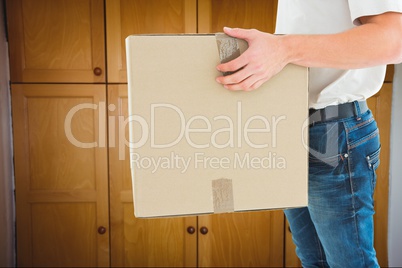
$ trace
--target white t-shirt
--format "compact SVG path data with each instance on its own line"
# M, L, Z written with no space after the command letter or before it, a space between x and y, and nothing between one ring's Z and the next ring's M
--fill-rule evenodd
M358 18L368 15L375 15L384 13L389 11L402 12L402 0L279 0L276 28L275 34L325 34L338 33L358 26L359 22ZM386 66L371 67L373 68L345 70L325 68L310 68L309 77L309 107L319 109L327 106L350 102L357 100L364 100L370 97L379 91L383 83L386 69Z

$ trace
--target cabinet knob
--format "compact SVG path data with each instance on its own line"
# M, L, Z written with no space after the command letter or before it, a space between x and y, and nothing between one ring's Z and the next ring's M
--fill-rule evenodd
M93 71L94 75L99 76L103 75L102 74L102 69L98 67L96 67L96 69L95 67Z
M106 228L102 226L101 225L98 229L98 233L102 235L106 233Z
M206 235L208 232L208 228L204 227L201 227L200 230L201 234Z
M187 229L187 232L190 234L194 234L195 232L195 228L193 226L189 226Z

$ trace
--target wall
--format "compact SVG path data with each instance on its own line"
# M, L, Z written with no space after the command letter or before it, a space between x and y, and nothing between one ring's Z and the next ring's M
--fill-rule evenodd
M9 76L8 53L5 30L4 9L4 0L0 0L0 130L1 128L0 135L0 267L11 267L15 265L14 248L14 211L13 178L12 155L11 121L9 85Z
M402 81L402 64L396 65L395 72L393 93L392 106L391 134L390 181L390 186L389 225L389 238L388 242L389 254L389 267L402 267L402 254L400 254L400 250L402 247L402 193L402 167L401 163L402 155Z

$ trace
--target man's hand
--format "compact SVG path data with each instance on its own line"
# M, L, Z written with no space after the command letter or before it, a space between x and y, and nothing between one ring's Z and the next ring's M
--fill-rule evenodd
M286 52L280 41L280 36L275 36L271 34L265 33L255 30L236 29L224 28L225 33L233 37L246 40L249 46L247 50L240 56L234 60L227 63L218 65L217 69L222 72L231 72L239 70L233 74L216 78L217 82L222 84L226 88L232 90L242 90L249 91L258 88L265 82L282 70L284 66L288 63L286 57Z

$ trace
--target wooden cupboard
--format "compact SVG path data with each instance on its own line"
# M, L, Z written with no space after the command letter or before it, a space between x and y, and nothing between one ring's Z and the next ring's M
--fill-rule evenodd
M125 39L128 35L135 34L146 34L169 33L173 34L182 33L197 33L197 0L174 0L170 1L152 0L106 0L107 34L108 81L111 83L127 83L126 57L125 50Z
M62 85L40 84L12 84L12 105L14 137L16 204L17 248L17 266L83 266L109 265L109 233L107 154L107 147L101 145L101 139L106 136L106 113L99 106L106 103L105 85Z
M73 82L102 83L106 82L105 65L105 50L104 9L103 0L11 0L6 0L9 30L10 71L11 81L15 83L20 82L37 82L41 83L46 82L68 83Z
M131 34L168 33L212 33L222 31L222 26L253 28L268 32L274 32L277 0L6 0L8 23L14 135L17 217L17 261L19 266L127 266L131 267L158 266L262 266L266 267L299 266L286 222L282 211L271 211L158 219L135 219L133 209L128 147L124 142L128 140L127 115L127 81L125 59L125 38ZM387 175L386 171L389 146L387 139L388 118L382 110L390 100L390 94L381 93L372 104L380 120L383 143L382 162L376 203L378 207L376 219L377 227L376 243L382 248L378 252L383 266L386 262L386 245Z
M375 95L368 100L368 104L377 122L380 133L381 150L380 161L380 165L376 172L377 176L377 181L374 199L375 199L374 204L376 212L374 216L374 239L377 256L380 266L384 267L388 267L388 246L387 242L388 230L388 208L389 204L388 200L389 192L389 174L390 152L391 107L392 101L392 81L384 83L382 89Z
M198 33L209 33L222 32L224 26L225 27L254 28L266 32L273 33L275 29L276 14L277 8L277 0L249 0L245 1L231 0L198 0Z
M204 216L200 216L198 223L200 227L200 234L198 240L198 265L202 267L282 267L284 264L284 216L282 211L266 211L264 212L256 212L228 214Z
M106 0L106 12L107 20L106 24L107 32L107 38L108 82L115 83L127 83L126 70L125 38L131 34L152 34L165 33L169 34L186 33L209 33L222 32L224 26L240 27L247 28L256 28L260 30L273 33L275 25L277 0L249 0L245 1L233 0L175 0L171 1L151 0Z
M185 217L165 219L136 219L134 216L129 155L129 149L125 146L125 142L128 138L128 128L126 122L128 115L127 85L108 85L109 119L109 167L110 201L111 247L111 266L133 266L138 267L153 266L170 266L174 267L191 266L196 266L197 262L196 255L197 247L197 217Z

